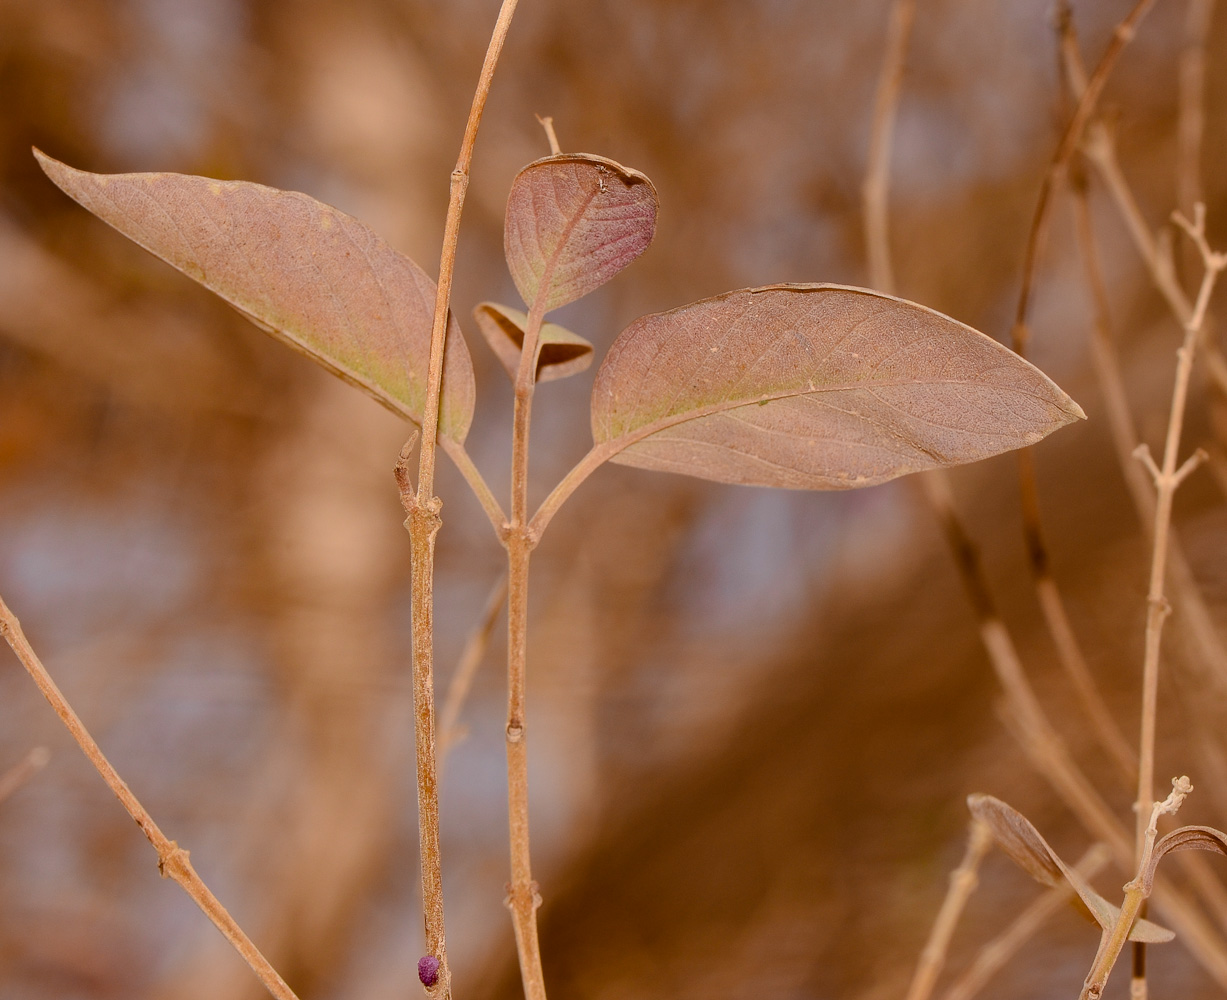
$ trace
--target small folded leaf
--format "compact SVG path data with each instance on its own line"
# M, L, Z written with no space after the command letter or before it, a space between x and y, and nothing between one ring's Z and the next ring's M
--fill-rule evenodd
M735 291L637 320L618 337L597 373L592 400L592 435L615 462L654 470L677 472L722 482L804 489L844 489L873 485L910 472L970 462L1031 444L1083 415L1080 407L1040 371L987 336L923 306L864 289L820 284L771 286Z
M94 174L75 169L34 150L43 170L67 194L132 240L219 295L258 326L418 424L422 421L436 285L412 260L396 251L363 223L306 195L256 184L169 173ZM473 412L475 392L471 360L455 319L450 320L447 334L439 435L463 443Z
M539 333L536 382L544 382L559 379L582 372L592 365L593 347L587 340L557 324L544 322ZM483 302L474 308L473 315L483 335L514 383L518 373L527 317L523 312L497 303Z
M1158 864L1167 853L1181 850L1200 849L1227 856L1227 834L1209 826L1185 826L1172 831L1157 841L1152 852L1150 862L1142 874L1144 889L1148 895L1153 885L1154 875Z
M1019 812L1000 800L988 795L974 794L968 797L968 806L971 813L991 830L997 843L1012 860L1043 885L1056 886L1064 878L1078 895L1079 910L1106 931L1112 931L1121 910L1098 894L1076 870L1065 864L1029 821ZM1175 938L1174 932L1144 919L1136 919L1128 939L1146 943L1164 943Z
M530 309L539 293L544 296L544 310L548 311L575 300L608 281L646 250L654 235L658 201L654 187L648 177L607 158L586 154L558 154L528 164L514 179L507 204L504 239L506 260L517 288Z

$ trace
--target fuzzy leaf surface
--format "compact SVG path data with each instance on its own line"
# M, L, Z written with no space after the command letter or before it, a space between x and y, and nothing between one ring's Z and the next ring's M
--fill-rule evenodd
M970 462L1037 442L1052 431L1085 415L1078 405L1038 369L988 337L932 309L872 291L835 284L767 286L730 292L669 311L640 318L619 335L598 372L591 401L594 442L618 463L730 483L804 489L845 489L873 485L907 473Z
M582 337L557 324L543 323L539 332L536 382L545 382L559 379L583 372L591 365L593 358L593 345ZM527 317L524 312L493 302L483 302L474 308L473 315L482 334L514 383L517 376Z
M422 269L357 220L305 194L249 183L170 173L96 174L74 169L35 150L44 172L68 195L135 242L211 290L260 327L418 425L422 421L436 285ZM473 414L475 390L471 360L455 319L448 321L439 435L463 443Z
M531 307L539 293L544 295L545 312L582 297L612 278L646 250L654 235L658 203L655 189L647 177L612 160L589 154L558 154L528 164L514 179L507 204L504 235L505 253L511 275L525 303Z
M1062 879L1067 880L1078 896L1079 910L1106 931L1112 931L1121 910L1097 893L1077 871L1062 860L1025 816L1002 801L990 795L974 794L968 797L968 806L971 814L989 827L999 847L1017 864L1043 885L1057 886ZM1149 943L1164 943L1174 939L1175 933L1150 921L1140 918L1135 920L1129 935L1129 940Z

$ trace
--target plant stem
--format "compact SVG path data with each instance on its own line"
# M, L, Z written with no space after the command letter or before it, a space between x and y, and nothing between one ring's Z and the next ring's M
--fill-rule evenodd
M159 873L178 883L246 961L272 995L280 1000L298 1000L294 993L199 877L191 864L188 851L166 837L108 760L48 673L26 638L18 620L0 597L0 631L37 686L94 767L157 852Z
M439 757L444 762L450 749L464 738L465 730L459 723L460 712L467 697L476 672L484 656L499 612L507 596L507 579L504 574L498 579L488 595L480 620L468 637L452 677L440 716L439 731Z
M467 191L474 145L494 73L518 0L503 0L487 51L467 122L457 162L452 174L441 256L431 342L416 495L408 478L406 447L397 466L397 478L407 515L406 524L411 542L412 657L422 900L427 953L440 961L436 980L427 992L443 1000L451 998L451 973L446 951L440 846L433 673L433 581L435 537L441 525L441 503L433 489L445 345L460 220ZM474 486L475 492L498 530L497 504L487 490ZM465 463L457 463L471 484L485 485L461 448Z
M951 874L947 893L922 952L905 1000L928 1000L944 965L950 941L966 903L977 886L979 865L993 844L993 834L986 824L973 818L969 827L968 843L961 863Z
M506 902L511 912L525 1000L546 1000L536 916L542 900L531 874L526 721L527 616L530 555L539 538L530 531L527 514L530 428L539 337L553 270L552 260L546 267L527 318L515 386L512 451L510 523L503 539L508 558L508 702L505 733L507 762L509 841L511 875Z
M1137 814L1136 849L1142 850L1153 798L1154 749L1156 722L1159 661L1163 626L1171 609L1164 592L1173 498L1177 487L1205 457L1200 451L1178 468L1177 463L1189 383L1196 345L1218 275L1227 265L1227 257L1210 251L1204 236L1204 207L1199 206L1194 224L1182 222L1202 255L1205 270L1193 312L1186 324L1184 341L1177 353L1177 363L1162 465L1157 467L1144 445L1137 454L1151 472L1157 490L1144 654L1139 775L1136 804Z
M940 1000L970 1000L983 989L1027 941L1031 939L1048 919L1074 899L1075 893L1068 881L1062 880L1060 884L1049 888L1030 905L999 935L983 946L972 963L957 981L941 996ZM1108 853L1103 845L1095 845L1087 851L1074 867L1077 872L1088 880L1098 873L1108 861Z

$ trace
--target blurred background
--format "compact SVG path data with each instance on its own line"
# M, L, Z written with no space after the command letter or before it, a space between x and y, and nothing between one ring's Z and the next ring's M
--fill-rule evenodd
M451 168L498 3L493 0L0 0L0 592L120 773L304 1000L415 997L421 951L409 665L408 542L390 469L409 429L378 405L287 350L68 200L36 168L30 145L85 170L173 170L302 190L357 216L435 275ZM1071 861L1091 842L999 720L999 693L937 520L908 480L845 495L741 489L612 466L599 471L560 514L533 561L529 687L533 841L547 983L565 998L901 998L966 838L968 792L992 792L1022 809ZM549 150L534 114L552 115L563 148L608 155L651 176L662 199L657 240L640 262L556 318L604 349L632 318L736 287L793 280L869 284L860 197L890 4L770 0L522 0L476 147L453 301L474 357L480 395L469 450L500 496L507 493L511 387L468 316L480 299L519 303L502 258L503 201L516 170ZM7 1000L256 1000L264 991L188 898L157 874L155 857L6 650L0 658L0 772L46 745L51 763L0 804L0 996ZM1053 12L1045 2L920 3L903 79L892 166L892 237L898 292L1006 339L1032 210L1064 119ZM1082 404L1091 419L1045 440L1035 456L1055 575L1108 706L1134 743L1149 546L1128 497L1090 361L1092 310L1067 194L1058 195L1037 281L1032 358ZM441 782L448 939L458 998L513 998L519 989L504 889L507 876L501 617L461 717L468 736L449 752ZM1193 20L1208 14L1201 183L1212 243L1227 240L1227 13L1201 0L1158 3L1123 56L1100 105L1144 217L1157 230L1193 190L1178 169L1179 68ZM1010 455L953 473L954 496L1041 699L1076 757L1126 824L1131 796L1081 720L1038 611L1022 541L1015 460ZM1160 447L1180 330L1152 285L1112 202L1092 175L1090 204L1130 406L1143 439ZM436 619L440 694L501 572L504 554L459 476L442 464ZM1180 818L1227 826L1201 761L1224 731L1171 672L1161 692L1159 782L1181 772L1202 783ZM1095 929L1062 910L1001 974L996 996L1073 995L1094 953ZM1220 474L1197 473L1176 500L1180 540L1212 614L1227 601L1227 527ZM587 449L589 374L543 387L536 408L532 494L538 501ZM995 853L951 949L949 980L1041 890ZM1151 975L1163 995L1222 995L1179 943L1152 950ZM1092 66L1130 3L1084 0L1072 12ZM1197 372L1185 445L1217 447L1216 399ZM1179 279L1195 289L1198 263L1178 249ZM1112 895L1125 877L1109 871L1096 884Z

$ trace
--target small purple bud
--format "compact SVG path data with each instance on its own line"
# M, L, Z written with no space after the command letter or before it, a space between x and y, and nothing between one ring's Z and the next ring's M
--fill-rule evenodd
M440 966L440 960L434 956L424 956L419 961L417 966L419 978L423 985L428 988L434 986L438 979L438 974Z

